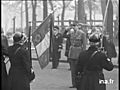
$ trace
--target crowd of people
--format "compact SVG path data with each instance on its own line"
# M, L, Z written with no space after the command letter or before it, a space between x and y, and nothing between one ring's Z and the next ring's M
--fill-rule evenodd
M64 33L60 33L60 27L58 26L54 26L52 40L52 50L51 55L52 65L52 69L57 69L59 65L59 60L61 57L61 51L63 47L62 45L63 41L63 38L66 38L66 42L65 55L70 66L72 85L70 88L77 88L77 90L106 90L106 88L105 84L100 85L98 80L99 80L100 75L102 80L104 80L103 68L109 71L113 70L114 65L112 63L111 59L117 55L114 44L104 35L101 32L94 28L94 30L92 29L91 28L92 32L88 33L84 32L83 27L76 23L73 23L66 29ZM9 47L7 39L3 34L3 30L1 30L2 44L2 90L30 90L30 81L29 76L32 71L31 68L32 68L30 59L28 49L24 47L24 44L26 40L25 35L21 33L16 32L13 36L13 45ZM5 63L4 61L6 57L10 57L9 58L11 65L9 72L7 75ZM81 76L79 84L76 82L76 78L80 74ZM87 49L88 41L89 42L89 46Z

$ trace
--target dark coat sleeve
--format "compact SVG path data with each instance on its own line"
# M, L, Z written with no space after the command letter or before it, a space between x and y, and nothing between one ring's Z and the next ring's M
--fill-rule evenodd
M83 58L85 54L85 52L81 52L77 61L77 63L75 68L75 72L76 76L80 71L80 74L83 70L84 62Z
M7 47L6 49L3 45L2 47L2 55L4 55L8 56L8 52Z
M22 49L21 51L21 55L23 59L22 58L23 61L23 63L25 67L26 71L27 69L28 74L31 70L30 58L28 50Z
M78 59L77 64L75 68L75 72L76 76L80 71L81 74L82 70L82 67L80 59L79 61Z
M8 56L8 54L7 50L9 45L8 46L8 41L6 36L2 35L1 38L2 50L2 54Z
M107 57L103 52L100 57L101 57L101 64L102 68L103 68L109 71L113 70L114 66L113 64Z

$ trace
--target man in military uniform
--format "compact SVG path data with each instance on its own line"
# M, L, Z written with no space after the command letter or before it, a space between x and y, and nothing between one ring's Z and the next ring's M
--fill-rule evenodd
M53 40L52 45L53 49L52 56L52 69L57 69L57 68L59 64L59 60L61 56L62 42L62 36L60 32L59 34L59 27L58 26L54 26L53 35Z
M71 28L70 33L70 43L71 43L68 57L71 64L71 70L72 82L72 86L69 88L75 88L76 87L75 78L75 68L78 57L81 51L86 50L86 34L81 30L77 28L79 27L75 24L73 28Z
M70 69L68 70L71 70L71 66L70 61L68 57L69 52L71 44L70 39L70 30L75 27L75 24L70 24L70 25L65 31L63 34L63 37L66 38L66 42L65 55L67 58L67 62L69 63Z

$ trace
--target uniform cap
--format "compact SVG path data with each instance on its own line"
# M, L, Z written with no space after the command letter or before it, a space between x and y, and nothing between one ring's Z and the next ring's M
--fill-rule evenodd
M100 34L98 33L92 33L89 37L89 41L95 43L100 42Z
M13 39L15 43L21 41L23 37L23 34L19 32L16 32L13 37Z

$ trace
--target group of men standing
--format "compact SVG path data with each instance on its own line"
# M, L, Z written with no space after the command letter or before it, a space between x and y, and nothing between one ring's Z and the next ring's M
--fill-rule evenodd
M100 32L98 31L94 28L95 30L94 32L94 29L90 35L92 35L91 38L92 36L91 40L89 40L90 36L86 33L85 32L79 24L73 24L75 23L71 24L69 28L65 30L65 32L64 33L60 35L60 33L58 34L53 33L55 34L53 35L56 35L54 39L54 41L55 41L53 45L55 45L52 47L56 48L55 42L57 43L57 47L59 47L56 49L58 53L54 52L53 57L53 67L51 68L57 68L58 67L58 64L59 62L61 50L59 49L62 49L62 41L63 39L61 38L66 38L66 44L65 55L67 58L67 60L70 66L72 82L72 86L70 86L70 88L74 88L78 87L76 85L76 72L80 70L79 69L78 66L79 68L79 62L83 62L81 63L80 64L83 64L83 67L84 65L83 63L89 62L86 60L86 62L82 61L81 60L84 58L89 58L89 57L91 53L91 52L95 50L95 51L99 52L100 49L100 55L97 56L97 58L95 62L94 60L95 64L94 62L93 66L91 65L92 68L94 65L97 66L97 64L100 60L100 62L104 62L102 66L101 67L101 72L103 68L104 69L107 69L105 70L111 71L113 69L113 65L111 61L111 58L116 57L117 54L115 48L114 44L108 39L107 38L107 37ZM87 55L87 53L82 55L83 51L84 52L89 52L90 50L90 54L88 53ZM89 45L88 49L87 50L88 40L90 44ZM102 59L98 58L99 57L101 57L100 56L105 58L101 60ZM78 60L80 57L80 53L81 54L81 56L82 54L81 58L82 59ZM102 90L105 90L105 86L104 85ZM53 32L57 32L55 30L56 30L54 26L54 30ZM85 54L85 57L83 57L84 55ZM104 53L104 54L101 53L105 52ZM54 67L56 66L57 66L57 67ZM98 86L97 88L99 88ZM92 90L91 88L90 90ZM54 58L55 57L57 58ZM56 61L56 64L55 63Z
M86 49L86 41L87 43L86 39L86 35L83 31L78 28L77 24L71 24L71 27L70 25L69 30L64 30L66 31L62 34L60 31L60 27L58 26L54 26L53 32L52 43L52 51L53 49L52 56L52 69L56 69L57 68L59 64L59 60L61 57L61 51L63 47L62 45L63 41L63 38L67 38L66 44L65 57L66 55L68 59L69 57L68 62L71 63L70 66L74 66L74 64L76 60L73 59L76 59L76 55L78 56L78 54L82 51ZM79 52L74 52L76 51L78 51ZM74 50L75 50L75 51L71 51ZM72 53L76 53L74 54ZM76 47L76 50L75 49Z
M61 58L62 43L63 43L63 38L67 38L67 40L66 40L66 50L65 50L65 55L67 57L67 60L69 62L69 65L70 65L70 70L71 70L71 77L72 77L72 86L70 88L76 88L76 71L81 71L81 69L79 70L79 68L81 68L82 67L83 68L82 66L79 67L79 64L81 64L82 65L82 63L84 62L85 64L86 62L89 62L87 60L86 57L89 58L88 56L91 56L89 54L91 54L91 51L94 51L94 50L90 49L90 53L88 54L89 48L87 52L87 48L86 47L87 47L87 36L86 36L86 33L83 31L81 27L78 26L78 24L71 24L70 27L67 30L65 30L65 32L63 34L60 33L60 28L58 26L54 26L54 29L53 29L53 36L52 36L52 54L51 54L51 57L52 57L52 69L57 69L58 66L59 65L59 60ZM113 69L113 64L108 61L107 61L107 58L111 59L112 57L116 57L116 52L115 55L111 57L111 55L113 55L113 54L109 54L109 53L107 53L107 57L105 53L104 55L100 52L100 55L98 57L100 57L101 55L103 55L103 57L105 57L105 58L103 58L103 60L105 63L104 62L102 66L104 66L104 67L101 67L101 72L103 68L105 68L106 70L112 70ZM90 41L91 42L91 47L90 48L94 48L95 50L98 50L100 45L101 45L101 41L100 41L101 37L98 35L98 37L96 36L98 33L94 35L93 33L92 38ZM109 49L110 50L110 48L112 48L115 49L114 45L113 44L109 46L113 46L108 48L107 48L108 46L105 46L109 44L106 44L106 42L109 43L110 43L104 40L103 40L103 44L107 52L107 49ZM4 60L6 59L4 57L2 57L2 62L3 62L2 64L3 66L2 67L3 67L3 70L5 66ZM4 50L2 51L3 56L6 55L4 47L2 47L2 50ZM4 75L1 76L5 77L5 74L7 75L6 72L5 73L3 72ZM5 88L5 85L4 82L2 84L3 87ZM86 62L85 63L83 58L85 58L86 59ZM20 40L19 41L21 41L22 39L20 35ZM111 49L111 53L112 53L114 50ZM5 46L6 49L8 45L6 47L5 45L2 45L2 46ZM2 38L6 38L3 35ZM96 62L97 60L95 62L97 63L95 63L97 65L98 62ZM79 68L76 69L76 67L79 67ZM4 39L1 40L5 41ZM4 44L4 42L1 43ZM86 57L83 57L83 56L86 56ZM4 81L5 79L1 81ZM3 89L3 90L6 90L6 89ZM85 51L86 53L83 52ZM78 59L80 60L78 61ZM83 61L81 61L83 59ZM99 62L100 60L98 60ZM92 90L91 88L90 90ZM105 90L104 88L103 90ZM99 58L96 58L99 59ZM93 66L91 65L93 67L94 65ZM81 62L79 63L79 62ZM83 65L84 66L84 64ZM14 38L13 38L14 39ZM6 39L7 40L7 39ZM14 40L15 41L15 40ZM83 53L83 54L82 54ZM23 55L24 56L24 55ZM87 56L88 55L88 56ZM78 66L77 66L78 65ZM29 89L28 89L29 90ZM78 89L79 90L79 89Z
M87 41L86 37L86 33L79 28L78 24L71 24L69 28L65 30L65 31L62 35L60 32L60 28L58 26L54 26L53 32L52 47L53 45L52 49L53 47L52 58L52 69L57 69L57 68L59 64L59 60L61 57L61 52L62 48L63 38L66 38L66 45L65 56L67 57L67 61L69 62L72 78L72 82L73 86L70 88L75 87L75 68L77 61L77 59L80 53L81 52L85 50L86 50Z

